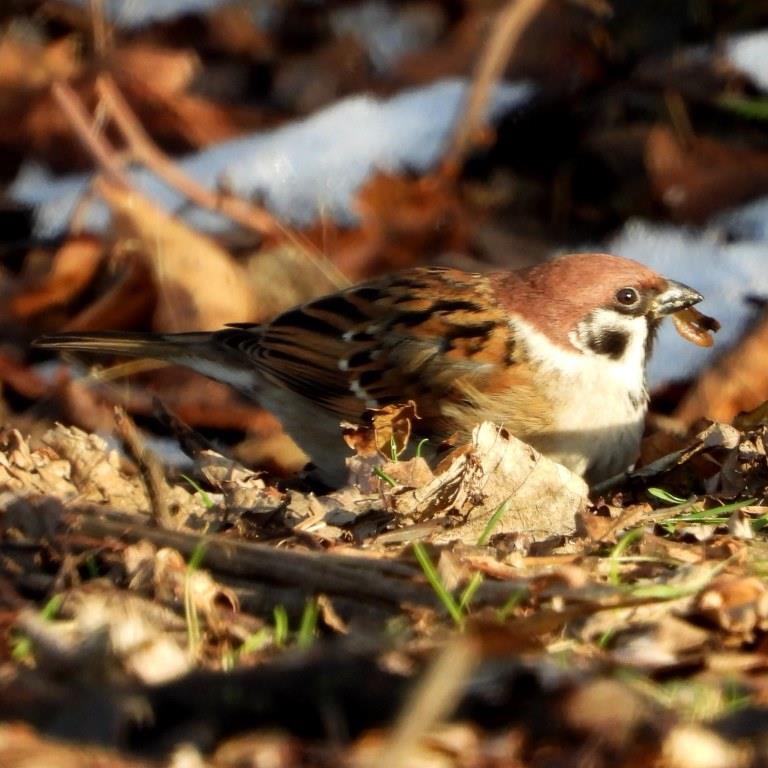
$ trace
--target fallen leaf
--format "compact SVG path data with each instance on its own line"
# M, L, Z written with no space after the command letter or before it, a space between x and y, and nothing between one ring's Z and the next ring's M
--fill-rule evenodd
M184 605L187 601L205 618L208 628L217 633L223 633L229 616L239 611L239 602L234 590L217 583L209 571L199 568L190 568L178 551L168 548L161 548L156 554L153 580L156 597L162 602L171 604Z
M473 430L471 443L452 452L435 470L435 480L420 488L394 494L392 500L395 511L399 514L423 519L448 514L456 526L439 533L434 537L436 541L459 539L468 543L476 543L495 512L500 514L492 529L492 534L527 531L542 539L554 534L570 533L574 530L576 514L587 506L588 488L584 480L495 425L485 422Z
M768 153L729 146L707 137L691 137L685 145L667 126L657 125L649 132L645 152L645 163L651 186L656 197L677 220L697 222L705 220L715 213L768 191Z
M696 606L699 613L717 626L729 633L743 636L748 641L752 639L756 630L765 630L768 626L768 588L760 579L750 576L736 576L724 575L717 578L699 595Z
M49 272L39 280L20 286L19 292L10 299L11 311L19 318L24 319L65 304L73 299L90 283L102 261L104 249L102 244L96 239L88 236L70 237L54 254Z
M153 320L153 330L171 332L215 329L229 322L247 321L255 315L253 300L244 269L211 239L190 229L179 221L158 209L156 205L138 193L102 182L98 184L98 190L110 206L116 219L117 236L139 249L152 271L158 299Z
M193 50L181 50L138 40L115 48L111 53L109 64L112 69L119 74L121 80L133 80L137 84L143 84L145 88L150 86L152 95L170 97L182 93L191 83L200 70L200 59Z
M596 678L579 686L565 698L562 704L563 717L568 726L579 734L603 740L617 749L630 743L636 738L638 730L650 728L653 721L652 712L648 704L626 684L620 681L606 678Z
M102 330L106 328L131 328L142 322L152 311L155 304L156 297L149 267L140 255L135 253L125 253L118 259L112 258L114 272L111 281L102 290L92 303L87 306L65 324L62 330L69 331L79 331Z
M372 456L377 453L386 459L394 460L406 450L411 435L413 421L419 418L415 402L411 400L403 404L393 404L378 408L366 410L362 415L360 425L343 425L342 434L345 441L357 454L365 457Z
M359 280L377 273L405 268L451 252L466 252L470 244L471 225L465 207L459 198L456 186L437 176L423 176L416 179L390 174L377 173L371 176L359 190L356 205L362 223L354 229L334 227L332 222L321 222L307 232L307 236L325 252L332 253L332 262L351 280Z
M674 727L666 736L662 745L661 756L663 765L669 768L746 768L753 763L750 746L730 743L708 728L693 724L682 724Z

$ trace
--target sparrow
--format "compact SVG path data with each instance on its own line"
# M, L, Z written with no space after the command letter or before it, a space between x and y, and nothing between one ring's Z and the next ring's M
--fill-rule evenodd
M293 439L312 458L322 480L333 487L344 483L346 446L340 438L340 421L359 421L365 410L414 400L420 418L413 429L428 438L468 437L476 424L489 420L594 483L626 470L637 458L648 402L645 369L661 319L700 302L703 297L692 288L666 278L635 261L608 254L570 254L529 268L480 274L439 267L414 268L355 285L289 310L264 324L235 323L213 332L172 333L66 333L40 337L36 347L159 359L187 367L229 385L273 412Z

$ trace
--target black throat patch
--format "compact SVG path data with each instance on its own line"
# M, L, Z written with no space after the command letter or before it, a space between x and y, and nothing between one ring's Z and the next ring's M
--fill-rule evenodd
M613 360L618 360L623 356L629 342L629 338L628 333L623 330L615 329L593 329L587 328L583 334L583 342L588 349L597 354L606 356Z

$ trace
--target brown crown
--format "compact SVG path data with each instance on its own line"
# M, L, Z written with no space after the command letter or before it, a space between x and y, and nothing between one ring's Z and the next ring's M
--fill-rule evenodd
M641 291L665 289L666 280L656 272L633 260L608 254L589 253L585 254L572 254L526 269L514 272L498 273L494 276L499 303L508 311L519 315L552 340L564 346L568 345L568 335L587 314L597 308L613 304L616 292L621 288L631 286Z

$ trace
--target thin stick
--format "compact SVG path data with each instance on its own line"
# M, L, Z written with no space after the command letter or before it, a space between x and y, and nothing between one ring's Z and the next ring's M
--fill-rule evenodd
M89 0L89 6L92 26L92 30L94 49L101 58L106 54L107 48L111 43L110 27L107 23L104 12L104 4L103 0Z
M66 82L56 82L52 87L52 93L57 103L68 120L76 136L84 148L92 157L101 171L109 181L124 188L131 186L115 154L114 150L104 136L96 131L91 123L90 118L81 101L73 89Z
M71 529L87 536L112 537L131 542L146 539L159 546L170 546L188 557L205 541L205 567L217 573L263 582L299 587L309 593L323 593L361 599L374 599L390 605L406 603L436 607L436 599L430 587L415 581L417 574L414 568L409 578L394 575L391 571L392 562L365 558L284 550L262 544L248 542L214 534L203 535L145 525L138 516L95 509L71 509L67 511Z
M494 19L492 35L484 49L476 67L471 88L466 100L462 117L458 123L449 149L443 161L443 174L454 178L458 173L466 156L474 146L484 121L489 100L507 62L527 27L544 6L547 0L510 0Z
M137 462L150 500L153 518L158 525L165 529L173 525L173 517L170 511L168 501L168 488L161 463L153 452L146 448L134 422L121 407L117 406L115 410L115 416L117 431L125 447Z
M96 90L125 141L133 157L142 163L197 206L226 216L241 226L264 235L285 237L301 251L312 255L317 266L335 285L342 286L348 284L347 280L327 258L305 238L301 237L267 211L235 196L219 192L214 192L199 184L182 171L176 164L161 151L146 132L112 79L107 75L101 75L96 82Z
M480 650L474 642L467 637L457 636L446 645L427 671L399 714L390 734L372 763L372 768L403 768L412 764L412 758L423 739L438 725L455 710L459 703L472 674L480 660Z
M101 75L96 82L96 91L124 138L134 158L149 167L161 178L198 206L224 213L239 224L265 235L275 235L281 232L280 226L273 216L262 209L247 204L235 197L216 195L189 177L155 145L109 76Z

